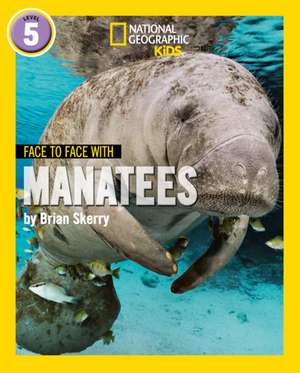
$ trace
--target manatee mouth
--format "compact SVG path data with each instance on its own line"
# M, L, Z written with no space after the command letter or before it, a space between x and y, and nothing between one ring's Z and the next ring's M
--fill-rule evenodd
M250 217L260 217L270 212L274 207L276 203L276 199L269 201L260 196L253 193L246 192L244 193L216 193L212 194L206 193L200 194L198 198L200 208L203 213L210 216L223 217L234 217L242 215L246 215Z
M249 217L245 215L243 215L236 217L226 218L219 222L213 225L213 236L214 238L208 250L181 276L172 284L171 289L172 293L183 293L194 288L203 282L208 278L212 276L218 271L226 265L239 249L242 243L247 231L249 221Z

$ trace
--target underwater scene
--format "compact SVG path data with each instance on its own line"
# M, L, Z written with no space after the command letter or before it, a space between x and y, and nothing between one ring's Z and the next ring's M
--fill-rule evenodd
M113 283L121 305L120 312L112 327L112 331L78 354L85 355L116 355L120 354L157 355L279 355L283 353L283 251L265 244L277 236L283 237L283 200L282 181L283 149L281 149L277 162L280 184L279 196L276 207L268 214L259 219L261 225L250 224L245 240L237 253L227 265L212 277L191 291L181 294L174 294L169 290L174 278L161 276L129 260L112 264L112 270L120 268L118 276L113 277ZM222 16L210 26L214 37L207 42L204 51L229 58L241 64L253 74L267 93L283 127L283 17L232 17L228 20ZM16 55L16 137L17 144L38 144L48 122L66 96L93 74L90 70L85 75L78 61L74 62L74 58L58 54L54 51L34 59ZM16 273L19 278L28 262L38 249L35 233L29 225L25 225L21 214L17 214L16 227ZM180 276L206 250L213 238L208 222L204 221L201 226L187 233L189 244L178 264ZM23 189L23 167L33 163L27 159L18 159L16 165L17 188ZM35 354L17 345L17 355Z

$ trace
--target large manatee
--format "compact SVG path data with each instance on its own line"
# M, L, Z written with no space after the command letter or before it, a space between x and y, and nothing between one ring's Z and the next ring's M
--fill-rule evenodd
M109 226L105 228L101 225L45 225L40 245L39 260L29 265L18 283L20 305L27 292L23 289L34 280L29 277L33 266L39 268L42 264L50 268L62 263L70 265L85 265L92 260L99 259L112 263L129 258L152 270L165 275L176 274L177 266L172 257L163 247L164 243L177 239L189 230L195 228L209 217L218 219L213 228L213 242L205 254L201 257L179 278L173 284L171 290L177 294L193 288L224 266L240 247L247 230L249 217L257 217L267 214L275 206L278 193L278 177L276 167L276 160L281 144L279 121L267 96L258 82L244 67L229 59L205 53L185 54L177 58L164 58L142 61L104 72L83 83L66 98L53 116L43 134L41 143L48 144L122 144L122 159L95 159L40 159L35 161L35 167L45 165L50 166L50 177L52 184L56 166L65 165L70 171L70 185L72 185L72 170L75 165L96 167L96 180L103 166L194 166L198 177L191 179L198 193L197 202L192 206L136 206L135 201L135 178L131 178L131 202L129 206L71 206L47 207L47 212L72 215L74 211L97 215L110 214ZM27 340L31 338L29 330L26 338L19 335L18 342L28 348ZM24 310L17 322L22 326L28 316ZM55 271L47 271L47 279L57 280ZM114 298L113 288L108 292L99 297ZM182 188L174 177L175 192L180 192ZM154 176L152 196L157 194L157 184ZM71 345L63 348L61 352L73 349ZM115 176L116 187L121 181ZM38 296L33 295L35 302L39 302ZM80 294L80 287L77 283L76 291ZM82 348L86 347L91 341L82 344ZM86 285L83 280L83 294ZM68 280L60 279L60 284ZM60 324L65 325L62 318ZM103 318L109 317L104 313Z

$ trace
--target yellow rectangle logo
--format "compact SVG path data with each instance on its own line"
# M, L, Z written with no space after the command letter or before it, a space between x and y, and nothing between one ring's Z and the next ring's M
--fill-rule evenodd
M111 22L110 25L110 46L126 46L127 44L127 23L125 22ZM123 32L123 36L120 40L120 35L116 35L116 29L120 30Z

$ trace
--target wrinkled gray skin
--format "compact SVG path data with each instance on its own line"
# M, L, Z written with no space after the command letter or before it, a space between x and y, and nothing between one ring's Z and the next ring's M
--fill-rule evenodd
M105 72L89 80L76 89L66 98L50 121L40 142L45 144L122 143L122 159L108 160L91 159L87 160L37 160L34 166L51 165L51 178L56 165L67 165L70 171L74 165L97 167L97 177L102 166L194 166L198 176L192 180L198 192L198 202L193 206L159 207L137 206L133 203L129 206L110 207L106 206L46 208L49 213L71 214L76 210L98 215L110 214L109 227L81 225L46 226L41 247L49 263L84 263L97 258L110 263L129 258L152 270L165 275L176 274L177 267L171 256L167 254L162 245L202 223L209 216L219 217L223 223L214 227L214 239L209 249L189 270L173 283L171 290L177 294L193 288L224 266L239 248L246 233L249 217L262 216L272 210L276 202L278 191L278 178L276 168L276 160L280 147L280 131L278 119L263 89L252 75L240 65L228 59L210 54L186 54L178 58L153 59L132 64ZM136 180L132 178L131 190L134 198ZM152 195L156 195L156 180L154 176ZM175 192L182 191L174 178ZM72 175L69 182L72 188Z

